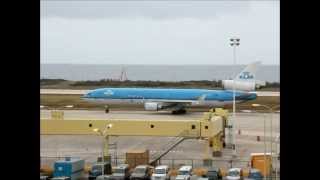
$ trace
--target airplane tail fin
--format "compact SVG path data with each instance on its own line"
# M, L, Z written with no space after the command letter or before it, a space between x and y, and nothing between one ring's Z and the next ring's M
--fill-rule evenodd
M238 74L235 78L236 81L243 81L250 82L255 81L257 66L261 64L260 60L250 64Z

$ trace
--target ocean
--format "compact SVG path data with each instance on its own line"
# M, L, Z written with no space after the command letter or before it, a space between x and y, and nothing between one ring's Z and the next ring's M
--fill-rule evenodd
M75 81L109 79L119 79L122 71L126 74L128 80L174 81L204 80L218 80L231 79L235 72L239 73L246 65L240 65L236 66L228 65L108 65L94 64L90 65L78 64L41 64L40 68L40 78L57 79L62 79ZM257 71L256 79L271 82L280 82L280 69L279 65L261 65Z

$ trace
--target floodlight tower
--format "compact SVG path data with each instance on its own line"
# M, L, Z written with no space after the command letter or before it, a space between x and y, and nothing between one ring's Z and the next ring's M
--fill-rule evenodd
M233 117L231 118L230 127L232 129L228 129L231 130L231 139L230 137L231 142L230 142L232 146L233 154L235 157L236 153L235 136L234 131L235 133L234 126L234 122L236 118L236 105L235 92L235 88L236 72L234 72L233 79ZM236 66L236 46L237 48L240 44L240 38L235 37L230 39L230 44L232 48L233 46L233 64L235 68Z

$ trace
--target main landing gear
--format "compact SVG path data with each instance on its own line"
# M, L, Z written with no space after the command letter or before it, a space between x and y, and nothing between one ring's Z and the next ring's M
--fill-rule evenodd
M172 114L185 114L186 112L186 110L184 109L180 109L178 110L174 110L173 109Z
M105 106L105 113L109 113L109 107L107 106Z

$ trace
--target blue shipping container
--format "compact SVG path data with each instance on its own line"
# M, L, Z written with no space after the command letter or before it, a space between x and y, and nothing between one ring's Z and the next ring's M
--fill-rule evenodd
M54 171L53 176L55 177L66 176L70 177L74 177L74 175L81 175L84 170L85 161L82 159L67 159L65 160L60 160L55 162L54 165Z

